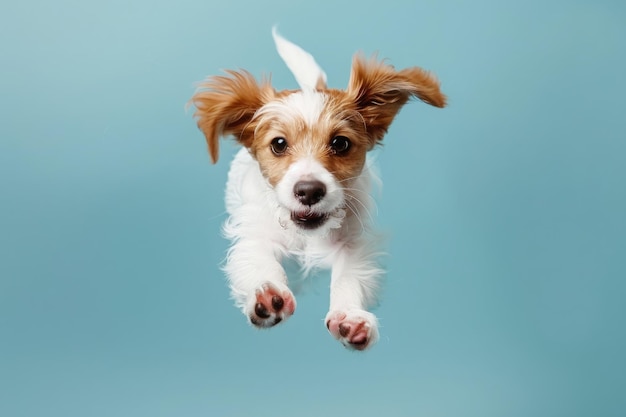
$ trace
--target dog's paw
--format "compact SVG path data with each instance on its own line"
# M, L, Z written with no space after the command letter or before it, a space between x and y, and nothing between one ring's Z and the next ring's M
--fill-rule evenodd
M273 284L265 283L255 293L251 300L248 304L247 315L251 323L255 326L261 328L269 328L287 319L294 313L296 306L295 298L291 292L286 286L279 288Z
M370 347L376 343L378 339L378 330L377 319L373 314L363 310L358 309L332 311L327 314L325 322L328 329L332 336L342 343L347 348L361 351Z

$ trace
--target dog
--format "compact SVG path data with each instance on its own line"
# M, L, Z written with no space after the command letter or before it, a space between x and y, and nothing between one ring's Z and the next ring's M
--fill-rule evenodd
M357 53L353 58L348 88L344 90L328 88L325 74L311 54L281 36L274 27L272 33L279 54L294 75L300 89L276 91L267 78L258 81L246 70L227 70L226 75L209 77L200 84L192 99L198 126L205 136L212 162L217 163L220 137L232 136L242 147L231 162L226 188L225 203L229 216L224 225L224 235L232 241L224 266L233 299L252 325L258 328L269 328L288 319L296 310L296 301L282 263L285 259L296 259L305 273L318 268L331 269L330 306L324 322L332 336L349 349L362 351L375 344L379 337L377 317L369 311L377 302L383 271L377 261L379 255L370 213L372 202L370 195L374 175L368 164L367 153L380 143L397 113L412 97L436 107L445 107L446 98L435 75L418 67L397 70L383 61Z

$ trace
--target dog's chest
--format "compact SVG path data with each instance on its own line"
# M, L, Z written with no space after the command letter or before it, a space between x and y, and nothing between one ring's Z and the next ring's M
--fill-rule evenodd
M286 257L297 262L302 269L307 272L318 268L323 269L330 268L332 264L339 247L338 243L333 242L329 237L323 238L309 238L291 239L285 247L285 253Z

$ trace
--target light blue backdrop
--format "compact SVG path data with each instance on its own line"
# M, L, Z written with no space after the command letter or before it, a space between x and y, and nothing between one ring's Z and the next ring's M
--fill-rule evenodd
M23 0L0 4L0 415L9 417L259 416L623 416L626 411L625 316L626 240L626 5L617 1L308 1L43 1ZM219 265L228 244L219 235L224 216L222 195L229 158L237 148L227 145L218 164L211 167L202 136L185 106L198 80L227 68L245 68L258 76L271 72L277 88L295 88L295 83L275 52L269 30L275 23L286 37L310 50L327 72L331 87L345 87L354 51L378 52L398 67L418 65L435 71L451 101L444 111L413 102L397 118L378 157L385 183L377 221L389 236L385 299L377 311L382 323L381 343L365 354L349 353L329 337L322 321L327 308L328 276L324 275L300 298L297 314L283 326L264 332L252 330L231 304Z

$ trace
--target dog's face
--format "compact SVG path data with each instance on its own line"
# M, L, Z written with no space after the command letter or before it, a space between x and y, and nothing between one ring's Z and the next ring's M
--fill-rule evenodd
M259 85L248 72L229 72L230 77L211 77L192 99L197 109L198 124L205 134L213 162L218 158L218 137L231 134L248 150L258 162L262 173L276 193L279 204L290 213L290 220L298 227L304 230L320 229L331 218L341 218L346 207L346 198L350 196L351 183L359 176L364 166L367 152L380 142L398 111L413 96L439 108L445 106L445 96L440 92L437 80L427 72L417 67L397 71L391 66L375 60L355 56L348 90L327 89L323 84L315 90L293 90L277 92L265 81Z
M284 94L266 104L257 111L253 119L256 125L253 140L249 148L259 165L264 176L275 190L280 205L289 211L291 221L300 228L310 230L324 225L329 218L341 216L341 212L345 207L345 191L350 189L350 184L362 171L367 151L372 145L368 137L362 116L350 106L350 102L341 91L297 91Z

